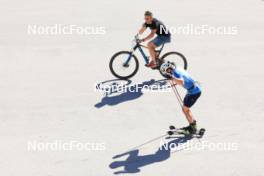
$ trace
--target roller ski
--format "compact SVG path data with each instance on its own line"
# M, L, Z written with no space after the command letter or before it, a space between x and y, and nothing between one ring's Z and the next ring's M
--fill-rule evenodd
M181 128L177 128L174 126L170 126L169 128L170 130L166 133L170 136L175 135L184 135L188 136L199 137L199 138L203 137L204 133L205 133L205 129L203 128L197 129L196 122L196 121L192 123L188 126Z

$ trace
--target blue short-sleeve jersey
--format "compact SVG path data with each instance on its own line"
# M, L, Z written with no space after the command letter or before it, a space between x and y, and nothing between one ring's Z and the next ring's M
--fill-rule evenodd
M187 90L188 94L196 94L201 92L201 88L199 84L195 83L197 82L192 79L192 78L183 68L176 66L176 67L173 71L173 72L172 76L178 79L183 79L184 81L183 87Z

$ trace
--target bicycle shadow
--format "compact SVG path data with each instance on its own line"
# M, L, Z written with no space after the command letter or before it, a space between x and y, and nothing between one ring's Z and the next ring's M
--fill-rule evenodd
M110 106L114 106L125 102L134 100L140 98L144 93L144 91L143 91L146 86L157 85L161 87L165 87L165 85L167 85L166 79L159 80L155 81L156 80L152 79L148 81L143 81L142 83L131 85L130 86L131 82L129 79L127 82L124 86L126 86L120 93L114 96L110 96L113 95L115 92L116 94L118 90L112 90L112 88L110 87L108 87L107 94L106 92L104 96L101 100L101 101L94 105L97 108L102 108L102 107L107 105ZM112 87L113 85L115 86L119 84L116 82L121 80L109 80L102 83L108 82L112 82L111 85ZM99 82L98 86L100 84Z
M139 153L139 149L137 149L118 155L114 156L113 159L115 159L128 155L127 159L122 161L115 161L113 162L108 166L112 169L116 169L122 167L123 167L123 170L118 171L114 172L115 175L119 174L132 173L136 173L140 172L140 168L144 167L148 165L167 160L171 155L171 149L170 147L166 148L163 144L163 146L158 148L158 149L155 153L146 155L138 155ZM181 136L167 143L168 146L173 145L179 146L181 144L185 143L193 138L190 136Z

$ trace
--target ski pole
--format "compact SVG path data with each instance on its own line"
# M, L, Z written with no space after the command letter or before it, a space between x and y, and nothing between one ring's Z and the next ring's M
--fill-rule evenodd
M180 92L179 94L177 87L176 89L176 85L174 85L174 88L178 96L181 103L181 105L183 105L183 101L180 95Z
M170 83L174 93L181 107L183 108L183 102L181 97L176 87L176 84L175 86L171 80L169 80Z

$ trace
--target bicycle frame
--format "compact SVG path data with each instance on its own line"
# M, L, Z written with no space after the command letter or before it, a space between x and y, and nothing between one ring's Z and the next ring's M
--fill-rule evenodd
M148 65L149 61L148 55L147 57L145 53L142 48L142 47L147 48L149 48L143 45L139 44L139 42L136 42L136 45L132 48L131 53L126 61L125 60L124 66L127 66L131 58L131 57L136 50L138 49L140 52L145 62L146 65L147 63ZM159 50L155 50L155 51L157 54L157 56L155 57L159 58L159 56L162 50L163 50L164 44L163 44Z
M153 71L155 69L159 71L161 75L167 78L167 76L162 73L160 69L161 65L166 61L168 61L174 63L174 61L181 66L186 70L187 68L187 61L184 55L178 52L174 51L167 52L165 53L160 53L163 51L164 45L164 44L159 47L154 49L154 53L153 53L155 58L149 58L149 57L144 50L144 48L149 48L143 45L141 45L141 39L139 39L138 34L134 37L134 39L132 45L132 47L130 51L124 50L125 51L120 51L114 54L111 58L109 63L109 67L112 74L116 77L120 79L128 79L134 76L138 71L140 62L139 63L139 59L134 52L138 49L142 56L144 60L145 64L146 67L150 66L148 65L150 60L155 59L154 61L156 62L155 67L152 67Z

